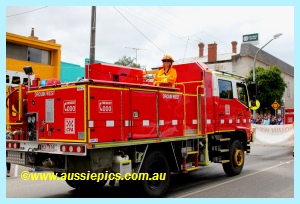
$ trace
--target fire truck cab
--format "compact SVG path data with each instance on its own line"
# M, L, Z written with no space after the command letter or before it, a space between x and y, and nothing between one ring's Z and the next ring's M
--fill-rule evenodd
M203 63L194 63L175 65L177 73L177 80L175 87L161 86L154 86L146 81L141 69L96 63L87 66L85 79L70 83L59 83L56 79L47 84L29 87L21 85L8 98L9 107L15 107L17 114L10 108L10 129L7 133L9 138L6 142L7 162L56 172L59 177L65 173L78 173L83 176L92 173L107 175L99 181L89 179L65 177L66 182L72 187L76 188L103 187L108 180L118 180L120 186L133 191L137 190L149 197L161 197L167 192L171 177L171 172L186 173L197 170L212 163L221 163L226 174L232 176L240 174L243 168L245 159L245 152L250 152L250 143L252 139L248 91L244 79L239 76L224 72L212 71ZM148 175L137 179L132 178L128 180L124 177L126 173ZM164 179L152 180L154 173L165 173ZM111 177L117 174L121 177ZM17 94L18 100L15 104Z

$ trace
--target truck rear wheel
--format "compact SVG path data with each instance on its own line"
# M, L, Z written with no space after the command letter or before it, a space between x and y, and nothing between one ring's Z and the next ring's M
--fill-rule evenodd
M231 144L229 152L229 158L230 162L226 163L223 164L223 168L225 173L230 176L232 176L239 175L241 172L243 168L245 159L244 149L240 141L238 140L233 140L235 141Z
M163 152L159 151L154 151L148 154L147 154L144 160L143 164L141 168L140 173L148 173L149 177L148 181L146 179L138 181L138 186L141 192L145 195L149 197L161 197L167 192L170 182L170 168L167 160ZM158 175L158 178L152 177L155 176Z

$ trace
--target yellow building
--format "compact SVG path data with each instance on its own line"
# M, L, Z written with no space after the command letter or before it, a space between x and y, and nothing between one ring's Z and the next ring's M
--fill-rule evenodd
M6 94L8 94L11 86L16 86L19 84L28 84L28 78L24 72L23 67L27 66L31 66L35 75L39 75L40 80L52 78L60 78L61 45L56 43L54 39L46 41L40 40L34 35L34 29L32 29L29 37L22 36L6 32Z

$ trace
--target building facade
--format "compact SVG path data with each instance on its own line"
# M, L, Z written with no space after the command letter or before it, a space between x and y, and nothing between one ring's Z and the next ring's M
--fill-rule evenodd
M210 69L215 70L223 71L246 77L250 72L253 68L253 64L255 55L259 48L249 43L241 43L240 53L237 53L237 41L231 42L232 46L232 53L225 53L221 54L217 53L217 43L208 44L208 51L207 55L204 55L204 43L198 43L199 51L199 55L195 57L180 59L175 61L174 64L186 63L193 62L202 62L207 64ZM277 65L282 73L282 77L287 84L282 100L284 102L284 106L290 108L294 108L294 67L271 55L263 50L262 50L257 54L255 67L260 66L266 68L272 66Z
M24 72L23 68L26 66L31 66L36 77L38 75L41 80L49 78L60 78L61 46L53 39L45 41L38 39L34 34L34 29L31 30L31 35L27 37L14 34L6 32L6 96L10 91L10 87L15 86L19 84L28 84L28 76Z
M60 74L61 47L54 39L46 41L40 40L34 35L34 29L32 29L30 37L26 37L6 32L6 69L7 73L6 80L6 84L9 85L22 83L26 83L26 79L14 80L13 82L13 76L11 76L10 71L12 71L17 74L23 73L23 66L30 66L33 68L34 74L38 74L40 77L40 79L53 78L59 78Z

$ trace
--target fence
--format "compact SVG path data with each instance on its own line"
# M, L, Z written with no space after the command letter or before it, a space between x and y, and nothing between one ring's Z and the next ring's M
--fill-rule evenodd
M252 124L252 127L254 131L255 135L254 137L255 139L254 143L257 144L273 145L288 146L294 146L294 128L293 124L279 125L262 125Z

